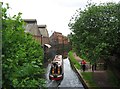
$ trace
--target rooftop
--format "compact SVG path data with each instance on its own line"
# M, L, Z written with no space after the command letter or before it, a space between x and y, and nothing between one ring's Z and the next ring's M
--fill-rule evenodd
M37 22L37 20L35 19L22 19L26 22Z
M46 25L38 25L38 28L46 28Z

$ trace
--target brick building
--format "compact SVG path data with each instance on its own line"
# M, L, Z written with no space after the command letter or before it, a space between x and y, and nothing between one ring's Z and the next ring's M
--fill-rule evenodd
M50 37L50 44L52 45L63 44L63 37L62 33L56 32L54 32Z
M62 33L58 32L54 32L50 37L50 44L52 45L52 49L51 50L55 52L57 54L62 54L63 55L69 51L69 42L67 37L62 35Z

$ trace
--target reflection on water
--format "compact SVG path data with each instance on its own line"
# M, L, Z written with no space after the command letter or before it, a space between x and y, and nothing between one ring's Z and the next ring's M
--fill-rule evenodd
M69 87L69 89L70 89L70 87L73 89L79 89L77 88L82 89L84 89L83 86L75 72L72 70L69 59L67 58L68 59L64 59L64 77L62 81L57 81L51 80L53 81L49 80L49 77L50 65L49 63L47 69L46 73L46 77L47 81L46 82L46 86L50 88L51 87L58 87L60 89L62 87L67 87L65 88Z

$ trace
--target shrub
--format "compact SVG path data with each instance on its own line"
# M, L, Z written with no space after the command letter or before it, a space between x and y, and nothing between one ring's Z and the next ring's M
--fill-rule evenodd
M40 44L35 41L30 34L25 33L24 30L23 25L24 23L21 17L21 13L18 13L18 15L14 15L13 17L8 16L7 13L8 13L7 10L9 9L9 5L7 3L6 7L2 7L2 42L2 57L3 55L2 62L2 78L3 82L2 83L4 88L17 87L38 87L39 85L43 86L44 82L44 78L43 80L42 75L44 71L44 70L42 66L43 56L43 49L42 49Z

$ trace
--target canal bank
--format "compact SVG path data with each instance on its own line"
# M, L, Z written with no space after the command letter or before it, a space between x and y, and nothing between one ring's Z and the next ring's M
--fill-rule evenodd
M69 58L71 62L71 65L74 70L78 75L82 83L86 89L94 89L92 88L97 89L104 89L102 88L107 89L105 88L110 89L120 89L119 84L115 83L119 81L115 78L115 74L114 76L112 72L110 69L104 70L100 70L98 66L97 68L98 69L94 71L93 72L91 68L89 68L84 72L82 72L80 68L76 67L76 63L73 62L73 60L77 60L76 62L80 63L81 60L82 59L77 56L73 54L75 53L71 52L69 55ZM72 54L72 58L71 56Z
M71 61L70 58L69 58L72 69L74 70L77 75L79 79L83 85L85 89L89 89L87 84L85 80L84 81L83 77L79 71Z

